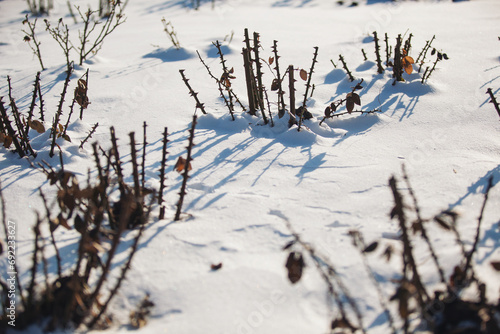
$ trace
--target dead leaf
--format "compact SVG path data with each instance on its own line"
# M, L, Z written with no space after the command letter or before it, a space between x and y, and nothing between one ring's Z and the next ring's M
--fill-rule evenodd
M348 93L346 97L348 98L346 99L352 99L353 102L358 105L361 105L360 96L356 93L351 93L353 92L349 93Z
M174 167L174 168L178 173L182 173L185 169L186 164L186 160L182 157L180 156L177 161ZM192 170L191 164L190 162L187 168L188 171Z
M29 121L28 122L29 126L34 130L41 134L42 133L43 133L46 131L44 125L40 121L36 120L31 120Z
M3 142L2 140L3 144L3 145L5 148L9 148L11 145L13 141L13 138L12 137L8 135L4 135Z
M300 280L302 275L303 269L305 265L303 257L301 253L297 252L291 252L287 258L286 267L288 271L288 277L292 284L294 284Z
M404 56L402 60L402 66L404 67L405 71L407 74L411 74L413 72L413 68L412 64L414 64L414 60L413 58L409 56Z
M378 246L378 242L376 241L372 243L366 247L363 251L363 253L370 253L374 251L375 251Z
M492 267L497 271L500 271L500 261L495 261L491 262Z
M274 57L269 57L269 65L272 65L274 62Z
M353 100L348 98L346 102L346 108L349 114L350 113L354 110L354 102Z
M275 78L276 79L273 79L271 86L271 91L277 91L279 88L279 80Z
M222 263L218 263L220 264L213 264L211 265L211 269L212 271L216 271L222 268Z
M301 69L300 72L300 76L302 80L306 81L308 77L307 71L303 69Z

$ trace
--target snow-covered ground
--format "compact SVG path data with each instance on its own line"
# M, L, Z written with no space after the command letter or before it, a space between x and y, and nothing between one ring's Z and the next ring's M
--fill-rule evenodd
M89 168L95 176L91 146L77 147L95 122L100 123L92 140L109 150L109 126L115 127L122 152L128 152L128 133L135 130L137 142L141 141L143 121L148 123L147 185L158 188L163 128L168 126L170 137L166 187L167 219L158 221L156 208L127 278L112 307L117 322L109 332L127 332L128 314L148 291L156 306L144 333L326 333L336 309L328 306L325 283L309 261L302 280L293 286L286 277L284 245L292 239L286 221L322 254L330 258L359 305L370 333L389 332L374 289L347 232L359 229L367 241L390 241L398 234L398 225L388 217L394 203L387 179L394 174L401 180L401 166L405 164L425 218L449 208L460 211L459 228L471 246L488 176L493 176L495 185L500 179L500 122L485 90L490 87L500 97L500 4L497 0L445 1L361 1L354 7L323 0L224 0L206 1L195 11L188 0L131 0L124 11L127 21L108 36L101 51L76 68L70 87L89 69L89 106L82 121L75 121L68 131L73 143L61 141L65 168L85 179ZM273 103L276 126L263 125L261 119L236 111L236 121L231 121L215 84L199 60L196 50L217 76L222 72L213 42L220 40L229 67L234 67L233 91L247 104L242 54L244 28L260 33L262 59L271 58L273 41L277 39L282 73L288 65L309 70L315 46L320 49L312 81L316 91L306 105L315 118L305 121L303 131L287 127L287 117L279 120ZM1 147L0 174L8 219L18 224L19 267L25 271L30 265L35 211L44 212L37 188L41 186L49 197L56 193L41 172L30 167L29 162ZM13 93L19 106L29 106L33 80L41 67L22 37L26 1L0 0L0 95L7 101L7 76L12 77ZM439 62L427 84L420 84L422 73L404 74L406 81L392 85L392 68L378 75L371 32L388 33L392 46L397 36L413 34L411 56L416 58L428 39L437 36L432 45L451 59ZM500 258L498 229L500 193L498 186L491 191L476 260L492 300L498 300L499 278L488 262ZM64 83L65 59L57 44L44 29L43 18L39 18L37 31L46 68L41 74L42 90L51 121ZM184 209L191 217L180 222L172 221L182 178L172 168L178 156L184 154L195 104L178 72L182 68L209 115L198 114L192 169ZM356 78L365 80L360 94L363 110L382 109L379 114L343 116L320 123L326 106L350 92L352 85L337 61L341 53ZM461 256L452 236L433 228L431 236L448 275ZM400 264L396 259L388 263L372 255L371 263L388 296L394 291L392 279L397 277ZM54 23L62 16L76 42L81 23L74 25L65 0L54 0L55 7L47 18ZM57 236L69 267L78 233L59 229ZM34 163L45 159L56 168L60 158L48 156L47 133L33 139L33 148L40 152ZM427 284L439 283L427 251L418 257ZM182 49L176 50L163 30L162 17L173 24ZM297 80L297 101L302 101L306 82ZM97 8L98 0L78 0L71 3ZM269 88L274 77L264 64L264 83ZM221 270L211 271L210 265L223 263ZM272 103L276 102L276 92L268 92ZM26 283L30 276L25 272L20 278ZM369 61L363 61L362 48L366 51Z

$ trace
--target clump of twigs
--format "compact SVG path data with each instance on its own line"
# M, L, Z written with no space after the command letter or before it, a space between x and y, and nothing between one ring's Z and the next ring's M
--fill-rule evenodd
M83 31L79 31L79 46L77 47L79 56L79 65L82 65L85 60L91 55L94 55L98 53L102 47L105 39L119 26L125 22L125 17L122 13L123 9L121 1L109 1L109 9L106 15L105 15L99 19L94 19L94 14L99 12L89 9L83 14L79 7L76 7L79 14L83 22Z
M142 211L141 219L144 223L140 225L129 247L125 262L117 268L118 274L115 279L111 279L111 270L116 264L114 260L130 222L136 213L135 207L138 201L137 193L129 190L129 186L123 183L123 179L112 175L114 170L111 158L113 154L109 152L103 165L97 150L97 143L93 146L97 178L89 179L87 185L81 185L74 173L65 170L62 158L60 170L55 170L45 162L37 164L46 175L49 183L58 188L54 203L50 203L40 188L40 194L44 203L45 216L39 214L34 229L34 250L29 283L26 287L18 280L21 305L17 310L16 327L22 329L34 323L43 323L45 332L63 328L76 328L80 327L90 329L104 328L110 325L111 317L107 314L107 310L131 267L131 262L137 250L139 240L148 220L154 197L154 192ZM54 235L58 228L74 230L79 234L77 252L72 266L63 266L57 241ZM48 260L43 250L47 247L45 233L50 230L50 239L56 255L57 275L49 275L47 269ZM120 201L122 205L118 211L114 210L112 196L116 187L126 189L121 195ZM36 284L41 280L46 284Z
M500 107L493 92L491 88L488 88L487 91L488 96L489 94L490 100L490 104L491 102L494 106L499 116L500 116Z
M384 247L382 241L365 242L359 231L349 231L354 246L361 252L364 266L376 290L380 304L388 323L391 333L408 333L431 332L435 334L464 333L491 334L500 333L500 305L497 298L486 295L487 287L475 270L474 257L480 241L489 194L493 186L493 177L489 177L486 184L476 230L471 247L467 249L465 239L458 230L458 214L451 210L445 210L430 218L424 218L405 168L403 166L404 193L394 175L389 180L389 187L394 199L394 205L390 213L390 217L397 220L400 230L399 240ZM331 323L332 333L336 330L342 333L367 332L356 304L350 295L348 287L342 282L340 274L328 258L320 255L312 245L303 241L301 236L294 230L287 219L286 224L294 239L283 248L288 254L285 266L291 284L297 284L303 277L307 259L311 260L328 287L327 292L337 307L339 315L334 317ZM369 257L378 253L388 261L395 257L399 250L402 263L400 278L390 280L395 284L393 296L385 294L380 285L380 279L369 263ZM461 251L460 259L451 273L447 275L443 263L431 238L431 229L440 229L454 238ZM422 276L422 263L416 258L424 251L423 247L428 249L430 261L435 269L439 282L432 293ZM492 260L491 265L495 270L500 271L500 262ZM390 307L389 302L397 303L397 308ZM471 297L475 291L477 297ZM356 323L351 320L354 315ZM346 312L349 307L351 313Z
M207 64L203 60L199 52L197 51L198 56L201 62L207 70L208 74L216 81L220 95L224 102L230 114L233 121L235 120L234 111L235 111L234 104L236 101L244 111L246 110L233 90L231 80L236 79L234 75L234 68L229 69L227 65L219 41L212 44L217 48L217 53L219 56L223 71L220 78L216 77L211 71Z
M328 299L334 303L338 309L338 314L333 317L330 323L330 328L332 332L340 330L344 333L353 333L359 331L366 333L363 323L363 318L360 310L354 299L351 295L349 288L345 285L333 263L326 257L319 254L315 248L310 244L302 240L302 238L293 228L287 219L285 224L294 238L282 248L289 253L285 265L287 272L288 278L292 284L298 283L302 277L306 264L306 256L313 262L314 266L327 286L327 293ZM349 315L349 311L353 312L356 323L353 322L352 316Z
M485 190L483 203L477 224L477 228L473 244L470 250L465 249L464 242L457 228L457 222L458 214L450 210L446 210L430 219L424 219L421 215L421 210L405 169L403 167L403 174L407 189L411 200L411 204L406 203L395 177L391 177L389 185L394 197L395 205L390 216L397 219L401 230L403 249L402 259L403 263L403 275L400 281L395 294L391 299L399 304L399 315L404 321L403 328L406 333L410 330L412 317L416 312L420 320L435 333L453 333L461 329L467 328L472 333L491 334L500 332L499 312L498 306L488 302L485 294L486 286L480 279L474 269L473 260L480 237L485 207L488 201L489 193L493 186L493 178L489 178ZM447 280L437 253L433 244L429 237L428 226L432 221L445 231L453 233L462 250L462 261L456 265L454 271ZM420 273L415 250L413 244L418 236L422 238L427 246L443 287L435 290L433 294L429 293ZM475 289L480 297L476 300L468 300L463 293L466 289ZM413 222L409 221L409 209L417 219ZM411 308L411 304L417 305L416 309Z
M355 105L361 106L361 100L359 94L355 92L362 89L363 79L353 87L351 92L347 94L345 98L334 101L328 106L325 108L324 115L323 119L319 123L320 125L327 119L335 117L339 117L348 114L357 113L366 114L370 114L375 113L381 111L379 109L369 110L371 111L354 110ZM345 103L346 110L344 111L337 112L338 108Z
M177 35L171 22L167 22L165 18L162 18L161 21L164 27L164 31L165 31L167 35L170 39L175 49L180 50L181 48Z
M27 25L29 30L28 31L24 30L22 31L26 34L25 35L23 40L28 43L34 54L37 58L40 64L42 71L45 70L45 66L44 66L41 54L40 47L41 42L37 39L36 32L35 32L37 20L36 17L33 23L29 21L28 16L27 14L24 21L23 19L23 24Z
M442 52L438 51L434 48L431 52L431 55L436 55L436 58L432 66L433 67L426 67L426 69L422 77L422 83L426 83L429 78L434 71L438 62L443 60L448 60L449 58L447 54Z

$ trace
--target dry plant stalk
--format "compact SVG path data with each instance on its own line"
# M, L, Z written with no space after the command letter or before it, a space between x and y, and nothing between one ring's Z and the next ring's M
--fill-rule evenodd
M186 195L186 189L187 183L189 176L189 171L191 166L192 156L192 149L194 145L195 128L196 126L197 116L193 114L192 124L189 133L189 137L188 146L186 147L187 151L187 156L184 161L180 158L177 165L178 171L182 172L183 179L181 187L179 194L179 199L177 204L177 208L174 220L177 221L181 220L182 207L185 195Z

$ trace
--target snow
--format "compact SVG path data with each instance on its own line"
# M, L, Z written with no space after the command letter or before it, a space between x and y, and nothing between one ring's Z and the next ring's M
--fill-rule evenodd
M105 150L110 148L109 126L115 127L126 168L130 168L128 133L136 131L136 142L142 141L142 122L149 124L146 167L147 185L158 187L163 127L168 127L170 143L165 198L167 205L166 219L158 221L156 209L142 239L130 272L112 307L117 322L107 333L128 332L128 314L148 291L156 307L143 333L326 333L335 310L326 299L326 286L310 261L302 280L293 286L286 277L284 245L292 239L286 221L322 254L330 258L359 305L370 333L387 333L388 328L374 289L347 232L359 229L368 242L380 239L389 242L398 235L398 225L388 217L394 203L387 181L392 174L401 179L401 165L405 164L425 218L452 207L461 213L459 228L471 246L488 176L493 176L495 185L500 179L500 122L485 90L491 86L497 97L500 90L499 2L495 0L447 1L360 1L356 8L320 0L226 0L204 1L198 11L190 8L191 1L150 0L129 2L125 10L127 21L107 38L101 51L76 68L68 91L72 92L78 79L89 69L89 106L82 121L74 119L68 131L72 143L60 139L65 167L85 180L88 168L96 176L90 143L96 140ZM317 87L307 106L315 118L304 122L304 131L287 127L288 118L279 119L273 105L275 127L263 125L262 119L237 111L232 122L214 82L198 59L197 50L216 76L222 72L213 42L219 39L229 68L234 67L233 91L247 104L242 55L243 28L260 33L262 59L270 58L273 40L277 40L282 74L288 65L309 70L315 46L320 50L312 81ZM29 280L35 211L44 212L37 188L41 186L48 197L56 195L43 174L4 148L0 149L0 175L8 218L18 224L19 263L23 283ZM0 5L0 95L7 101L7 74L12 78L13 93L20 108L30 104L32 84L40 65L22 38L25 1L1 0ZM436 36L433 46L447 53L451 60L439 62L427 84L421 85L421 74L404 75L407 81L392 86L392 69L378 75L371 32L376 30L381 38L387 31L392 46L398 34L413 34L411 55L416 58L428 39ZM498 186L491 191L476 261L492 300L498 300L499 280L488 262L500 259L498 223L500 194ZM42 90L48 110L46 129L57 107L66 69L62 52L44 29L43 18L39 18L37 31L46 68L41 75ZM181 78L178 70L183 69L209 114L198 114L191 175L183 211L189 214L184 221L172 221L182 178L172 169L177 158L184 153L195 104ZM381 113L331 118L319 125L326 105L350 92L353 84L341 68L334 68L329 59L337 63L341 53L356 78L365 80L360 94L363 110L381 109ZM453 237L436 228L431 235L448 275L460 258ZM395 290L390 280L398 275L399 261L387 263L374 256L369 258L387 295ZM31 133L32 145L39 154L34 163L46 160L54 167L60 166L59 157L49 158L48 134ZM62 16L75 40L81 23L73 24L65 1L57 0L48 20L55 23ZM59 229L57 235L69 267L77 232ZM426 251L418 257L427 284L440 282ZM182 48L174 49L160 22L162 17L172 23ZM78 145L97 121L99 126L91 141L81 150ZM302 101L306 83L296 81L297 101ZM269 87L273 76L264 64L264 84ZM210 265L223 263L221 270L211 271ZM88 1L72 1L86 9ZM270 101L276 102L276 92L269 92ZM370 60L363 62L362 47Z

